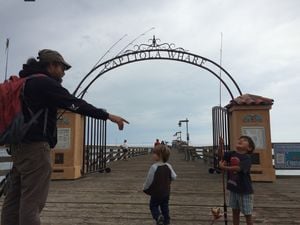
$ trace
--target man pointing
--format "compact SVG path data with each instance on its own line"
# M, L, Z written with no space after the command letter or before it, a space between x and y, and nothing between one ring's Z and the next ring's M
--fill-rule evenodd
M61 84L66 71L72 67L64 60L61 54L56 51L46 49L39 51L37 59L33 58L28 59L26 64L23 65L23 69L19 73L19 77L29 77L36 74L43 74L36 77L32 77L26 81L23 99L23 113L26 121L30 120L32 116L36 114L42 110L43 111L29 130L20 144L12 146L13 167L11 172L9 189L3 205L1 219L1 225L40 225L40 214L45 204L47 198L51 173L50 149L55 147L57 140L57 129L56 125L58 108L65 109L83 115L104 120L109 120L117 124L121 131L127 121L121 117L111 114L100 108L94 106L81 99L79 99L69 93Z

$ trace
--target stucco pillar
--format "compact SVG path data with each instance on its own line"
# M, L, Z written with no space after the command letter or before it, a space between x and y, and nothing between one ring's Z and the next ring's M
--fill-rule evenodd
M65 111L57 122L58 131L57 135L58 139L58 142L54 150L53 148L51 155L52 157L52 166L53 168L52 179L76 179L81 177L81 171L83 163L83 152L84 130L84 120L83 116L71 112ZM58 115L62 114L59 111Z
M268 98L263 97L254 95L246 94L239 97L230 102L231 103L227 106L229 113L230 144L231 149L235 149L236 142L241 135L246 135L251 137L256 144L256 148L253 154L251 155L252 159L252 165L251 176L253 181L262 181L273 182L276 178L272 160L272 147L270 125L270 110L273 104L273 100Z

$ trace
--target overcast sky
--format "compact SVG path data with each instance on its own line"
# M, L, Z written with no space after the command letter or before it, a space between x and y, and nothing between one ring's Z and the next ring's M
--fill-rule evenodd
M111 46L125 34L128 34L104 59L112 57L139 35L152 27L156 28L139 39L134 44L144 43L155 34L163 42L175 43L177 47L182 47L190 51L219 62L220 35L223 31L223 65L233 76L239 84L243 92L266 96L275 100L271 113L272 141L280 142L289 141L300 141L300 105L300 56L300 0L253 0L249 1L231 0L154 0L150 1L132 0L112 0L108 1L90 0L37 0L33 3L19 0L0 0L0 79L4 80L5 62L5 46L6 38L10 38L9 66L9 74L16 74L28 57L36 56L39 49L48 48L58 50L73 67L65 74L64 85L72 92L82 77ZM120 143L125 138L132 144L150 144L157 138L171 140L174 133L179 130L178 120L188 118L190 122L190 135L192 144L212 144L211 108L219 103L219 81L206 71L190 65L168 61L147 61L124 66L107 73L92 86L85 98L96 106L106 108L109 112L123 116L132 123L121 132L114 126L109 126L108 143ZM226 105L231 99L224 91L221 104Z

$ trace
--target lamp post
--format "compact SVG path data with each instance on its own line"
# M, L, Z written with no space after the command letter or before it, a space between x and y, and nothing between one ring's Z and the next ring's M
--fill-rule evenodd
M181 137L181 133L183 132L179 131L177 132L172 136L176 136L177 141L178 139L179 138L180 142L182 140ZM179 137L178 136L179 134Z
M184 120L180 120L178 124L179 127L181 127L182 123L186 123L186 129L187 141L187 145L189 145L189 139L188 124L189 120L187 118Z

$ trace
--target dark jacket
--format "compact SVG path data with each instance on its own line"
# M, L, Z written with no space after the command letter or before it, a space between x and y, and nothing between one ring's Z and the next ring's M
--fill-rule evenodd
M146 194L150 195L155 198L160 199L161 199L170 195L170 189L171 181L176 179L177 176L173 169L171 165L167 163L155 163L150 167L147 178L144 185L144 190L143 190Z
M36 124L33 124L24 138L23 142L31 142L44 141L48 142L51 148L54 148L57 142L57 129L56 125L57 119L57 112L58 108L65 109L80 114L98 119L107 120L109 114L104 110L95 107L83 100L75 97L68 92L61 84L61 80L56 80L48 75L48 73L36 65L32 66L25 64L19 74L20 77L27 77L36 74L45 74L46 76L29 79L26 83L24 90L23 113L24 113L25 121L29 121L32 116L30 112L37 113L39 110L44 109L48 111L47 115L43 112L39 117ZM46 132L44 132L45 117L46 119Z
M253 190L251 178L250 174L251 168L251 157L247 154L241 154L237 152L233 151L229 151L224 154L224 159L229 165L230 166L239 166L240 168L240 172L228 171L228 174L227 189L233 192L243 194L253 194Z

